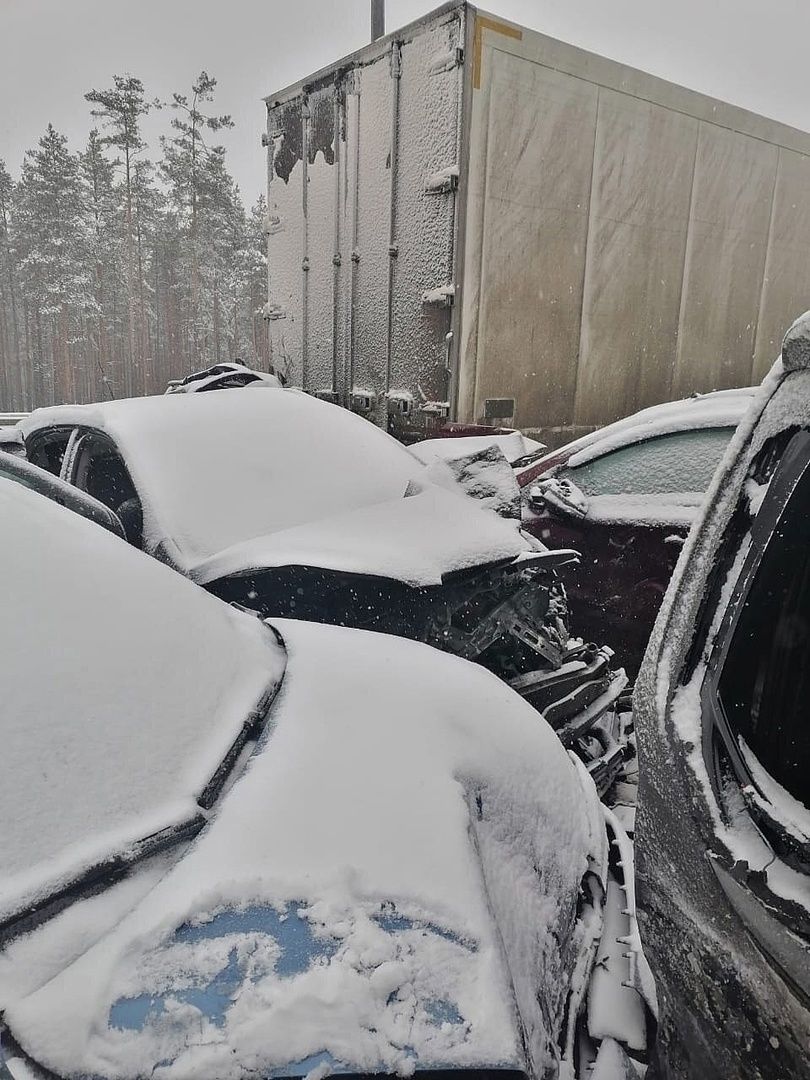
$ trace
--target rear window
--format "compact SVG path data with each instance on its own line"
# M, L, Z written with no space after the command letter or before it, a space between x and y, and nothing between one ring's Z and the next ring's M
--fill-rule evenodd
M659 493L688 493L705 491L734 431L731 427L697 429L667 434L614 450L576 467L562 469L558 475L571 481L587 495L641 495Z

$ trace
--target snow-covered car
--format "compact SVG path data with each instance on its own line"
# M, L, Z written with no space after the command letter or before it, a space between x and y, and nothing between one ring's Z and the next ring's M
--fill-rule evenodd
M89 522L15 483L0 479L0 572L4 616L0 624L0 1074L18 1080L41 1076L109 1080L373 1075L584 1077L598 1055L600 1075L625 1076L644 1053L650 986L633 919L632 850L613 814L600 805L590 776L528 704L483 668L391 635L285 620L269 625L220 601Z
M810 526L810 312L787 332L781 357L757 393L712 482L701 516L690 535L661 608L637 682L634 699L641 782L637 822L637 883L642 934L657 981L661 1006L659 1076L680 1080L755 1077L797 1080L810 1070Z
M248 388L219 393L180 394L37 410L21 425L29 459L103 502L120 517L130 541L219 596L268 616L287 616L388 632L421 640L480 663L512 682L555 725L566 745L584 745L606 781L621 764L623 747L600 727L626 683L624 672L612 669L612 650L569 638L565 593L554 570L573 553L550 552L521 531L519 520L504 518L466 496L448 475L436 484L433 473L386 433L348 411L290 389L252 392Z
M19 428L19 423L27 414L17 413L19 414L0 414L0 452L8 454L24 456L25 451L24 443Z
M195 393L217 390L249 387L256 388L277 388L283 385L280 379L273 373L251 369L238 360L223 362L193 373L181 379L171 381L165 393Z
M582 554L581 562L565 581L578 631L597 640L609 632L611 642L631 676L637 672L656 615L685 538L703 500L706 489L738 423L753 399L753 388L714 392L649 408L582 437L517 470L517 480L524 493L524 528L553 548L573 548Z

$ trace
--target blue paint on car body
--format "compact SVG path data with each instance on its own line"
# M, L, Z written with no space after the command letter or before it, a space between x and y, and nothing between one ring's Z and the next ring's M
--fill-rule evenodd
M273 938L279 946L280 953L274 969L280 978L290 978L305 971L315 963L327 960L335 953L339 943L334 939L316 937L309 922L298 914L297 905L289 904L281 912L270 906L255 906L240 910L229 909L200 924L185 923L175 931L170 944L195 943L224 938L234 935L265 935ZM221 1027L225 1021L225 1015L235 995L249 976L242 970L235 947L230 951L226 966L206 985L167 991L161 994L143 994L128 998L121 998L113 1004L109 1016L109 1026L138 1031L162 1014L168 999L191 1004L213 1023Z

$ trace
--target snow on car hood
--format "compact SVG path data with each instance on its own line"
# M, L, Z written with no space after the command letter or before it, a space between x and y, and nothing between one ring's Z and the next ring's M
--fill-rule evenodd
M100 527L10 480L0 480L0 577L4 616L0 620L0 685L2 689L0 787L0 920L12 917L102 861L129 851L138 841L199 815L197 800L263 695L284 670L283 653L259 621L235 612Z
M194 567L193 576L202 585L232 574L265 567L298 565L384 577L416 586L440 585L444 574L515 557L530 549L516 522L503 520L465 495L430 484L410 485L414 494L237 544Z
M360 631L279 620L289 662L270 726L252 759L185 856L100 940L65 967L70 950L45 928L11 945L8 961L27 974L18 982L5 970L4 1021L27 1054L59 1075L160 1078L304 1075L317 1065L337 1071L410 1073L413 1069L479 1065L523 1067L522 1031L537 1074L544 1074L553 1056L577 951L571 943L579 884L589 866L604 869L605 837L594 786L534 710L484 669L410 641ZM28 972L42 972L35 986Z

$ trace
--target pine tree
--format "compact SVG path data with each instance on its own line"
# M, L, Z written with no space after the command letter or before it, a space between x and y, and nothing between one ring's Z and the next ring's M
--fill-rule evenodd
M32 334L34 347L34 391L37 401L73 401L76 395L75 351L73 347L80 338L82 313L92 304L92 286L87 268L88 252L84 191L81 181L78 158L69 151L66 138L49 125L36 150L27 152L22 169L22 176L14 191L13 206L14 230L19 258L19 270L27 317L33 320Z
M120 369L120 333L111 314L113 309L112 300L121 285L122 232L120 211L114 173L116 162L110 162L103 152L103 143L97 130L90 131L86 148L80 157L80 170L87 193L86 201L90 222L88 253L92 270L93 292L93 307L88 312L85 341L87 358L86 383L83 396L87 400L115 395L116 383L119 392L123 391Z
M170 195L177 218L185 225L186 236L183 248L190 284L187 309L187 336L190 366L195 367L201 362L203 341L214 338L214 352L218 351L218 333L219 307L212 284L216 279L211 260L215 252L214 235L217 229L217 217L231 209L235 188L224 165L225 149L219 145L209 145L208 139L211 134L235 126L229 115L213 115L203 111L203 106L213 100L217 80L202 71L192 86L190 95L175 93L169 105L175 112L171 124L174 134L161 139L164 155L161 167L170 189ZM202 305L203 286L207 286L213 306Z
M128 317L128 362L125 366L125 386L127 395L140 390L142 383L142 356L137 347L137 299L141 294L143 282L136 281L135 160L145 147L140 130L140 121L151 109L152 103L146 101L142 81L130 74L113 76L113 86L105 90L92 90L85 94L85 100L98 106L91 114L100 120L107 133L102 142L119 150L123 157L125 204L126 276Z
M163 156L156 168L148 159L139 124L150 107L139 79L115 75L112 88L86 94L100 127L92 130L81 154L72 154L64 137L50 125L35 150L27 152L17 184L0 161L0 409L25 409L57 401L83 400L163 390L167 380L214 361L240 356L249 363L268 367L267 335L259 314L264 298L266 275L263 198L246 214L240 195L228 171L223 146L213 145L215 133L232 126L232 119L209 110L217 81L202 71L187 94L173 95L171 134L161 140Z

